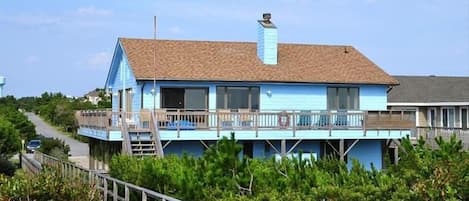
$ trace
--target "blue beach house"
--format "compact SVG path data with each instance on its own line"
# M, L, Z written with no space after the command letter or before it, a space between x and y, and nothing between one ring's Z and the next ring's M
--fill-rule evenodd
M76 114L80 126L78 133L90 138L92 168L97 168L95 159L106 160L94 154L102 148L133 155L154 155L161 156L186 152L196 156L201 155L208 146L232 132L243 147L243 154L250 157L290 157L302 152L306 155L317 158L332 155L350 164L353 157L369 168L373 164L378 170L382 168L384 155L392 143L407 135L413 136L412 129L415 125L415 114L404 111L387 111L387 93L398 81L386 73L352 46L296 44L278 43L278 29L272 21L269 14L264 14L263 19L256 21L258 40L253 42L190 41L118 38L105 86L112 98L112 109L101 111L80 111Z

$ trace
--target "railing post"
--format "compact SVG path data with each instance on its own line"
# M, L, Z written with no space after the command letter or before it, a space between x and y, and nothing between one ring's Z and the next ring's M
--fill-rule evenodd
M216 115L217 129L217 138L221 137L220 136L220 121L221 123L219 111L216 111L215 114L216 114L215 117Z
M366 124L366 120L368 116L368 111L364 111L366 112L362 113L363 117L362 115L362 129L363 127L364 136L366 136L367 130Z
M256 110L254 120L255 118L255 126L254 124L255 128L256 138L258 137L259 121L259 112L260 111Z
M147 201L147 196L145 192L143 190L142 192L142 201Z
M296 137L296 117L294 109L292 112L292 122L293 126L292 124L293 130L293 137ZM300 112L301 114L301 111Z
M333 118L332 113L329 109L328 112L328 122L329 136L332 136L332 116Z
M130 200L129 189L127 185L125 185L124 187L125 191L124 189L125 193L124 201L125 199L125 201L129 201Z
M108 184L107 179L104 178L103 196L103 200L107 201L108 199Z
M118 187L116 181L113 181L113 201L117 201L118 199Z
M181 137L180 136L180 124L181 126L180 118L181 120L180 115L180 109L177 109L177 113L176 120L177 124L176 122L177 132L177 138Z

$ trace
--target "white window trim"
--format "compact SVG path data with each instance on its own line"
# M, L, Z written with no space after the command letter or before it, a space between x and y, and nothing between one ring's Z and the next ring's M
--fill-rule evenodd
M416 120L415 118L416 122L416 126L419 127L420 126L419 117L419 107L416 107L415 116Z
M456 123L456 118L455 120L456 116L455 114L456 110L455 107L441 107L440 110L440 123L441 127L445 127L445 125L443 125L443 110L446 109L453 109L454 113L453 111L453 125L448 127L449 128L454 128ZM449 123L449 119L448 117L448 121Z
M466 123L466 127L468 127L469 129L469 107L465 106L461 107L459 109L459 128L462 128L463 123L462 120L462 110L465 109L466 109L466 114L467 112L466 116L468 119L468 121Z
M431 118L431 110L434 110L435 112L435 122L436 124L436 119L437 111L436 107L429 107L427 111L427 125L430 127L437 127L437 125L432 125Z

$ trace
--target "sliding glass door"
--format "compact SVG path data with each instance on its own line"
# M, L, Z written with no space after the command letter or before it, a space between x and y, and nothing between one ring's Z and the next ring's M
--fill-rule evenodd
M162 95L161 96L161 108L175 109L196 110L206 110L208 107L208 88L162 88L161 91Z

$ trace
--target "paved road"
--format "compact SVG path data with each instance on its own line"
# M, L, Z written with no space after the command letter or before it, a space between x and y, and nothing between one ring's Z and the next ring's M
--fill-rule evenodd
M62 133L58 131L53 127L52 127L41 119L40 117L32 113L26 113L27 116L33 124L35 124L37 133L47 137L59 138L60 139L70 146L70 153L73 159L74 158L80 158L87 157L89 153L89 147L87 143L84 143L67 136Z

